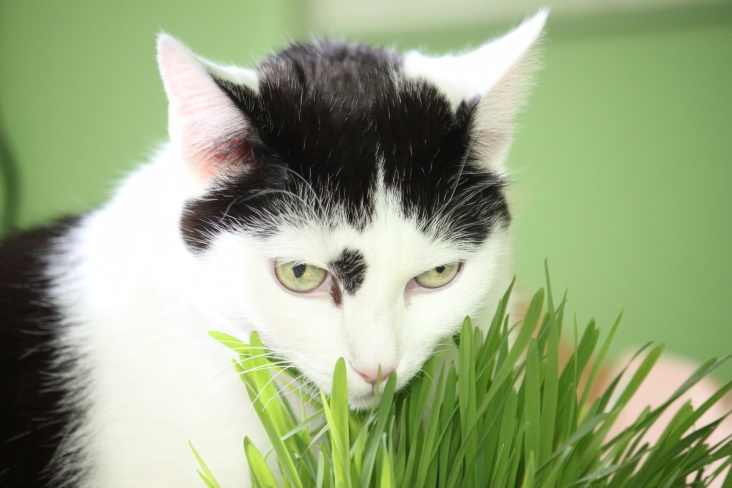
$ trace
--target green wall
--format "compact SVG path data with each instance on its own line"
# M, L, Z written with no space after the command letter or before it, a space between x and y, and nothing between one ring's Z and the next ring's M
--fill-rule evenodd
M551 19L545 50L546 68L539 74L538 85L523 116L509 164L514 174L516 270L526 290L543 284L543 261L548 257L556 290L570 289L569 309L576 312L581 325L594 316L606 331L621 310L625 311L617 348L653 340L667 343L667 349L701 359L732 353L732 225L732 95L732 8L725 6L712 11L699 9L597 19ZM180 37L196 51L217 60L246 64L308 30L302 3L294 1L221 3L187 2L53 2L0 0L0 119L21 174L20 224L27 225L100 203L118 178L165 138L165 102L154 60L154 34L162 29ZM369 40L407 48L423 45L433 52L477 44L498 32L492 27L467 26L458 30L372 34ZM732 365L719 374L732 376Z
M254 62L299 32L301 2L285 0L216 2L163 0L148 1L32 0L0 0L0 122L20 171L21 184L20 223L25 226L64 213L78 211L102 203L118 179L147 157L151 150L167 137L166 102L155 59L155 37L158 32L165 31L184 40L191 48L216 60L233 60L245 64Z

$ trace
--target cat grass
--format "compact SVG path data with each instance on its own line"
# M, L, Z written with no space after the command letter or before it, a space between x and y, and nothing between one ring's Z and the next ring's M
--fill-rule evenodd
M589 394L619 323L619 319L601 343L599 330L592 321L579 333L576 322L571 330L576 346L567 363L560 367L559 347L563 329L565 300L555 306L550 286L535 293L521 326L512 323L506 312L511 289L504 295L486 335L466 318L451 350L434 355L404 391L395 392L396 374L390 374L375 405L369 412L354 412L348 409L345 361L339 360L334 370L332 394L312 395L295 387L297 372L282 369L269 355L255 332L246 343L219 332L211 335L239 354L234 363L273 446L255 446L249 438L244 438L244 452L254 487L442 487L543 488L574 487L702 487L721 477L731 462L732 442L729 437L719 444L710 443L709 436L723 419L699 426L699 417L732 389L730 381L697 409L687 402L677 410L658 441L651 445L643 437L669 405L723 361L712 359L703 364L658 408L648 408L623 432L611 437L610 430L661 354L664 346L649 344L636 353L643 358L640 367L625 381L620 373L598 397ZM209 488L219 487L214 476L194 449L201 467L200 476ZM296 402L283 395L284 389L295 392ZM727 474L723 487L732 488L732 475Z

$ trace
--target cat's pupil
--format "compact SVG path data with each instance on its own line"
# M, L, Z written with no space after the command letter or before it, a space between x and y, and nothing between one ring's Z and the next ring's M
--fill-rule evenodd
M446 267L443 265L435 268L435 271L438 273L442 273L444 272Z
M307 266L306 264L299 264L297 265L292 267L293 275L294 273L295 278L299 278L298 279L302 277L306 270Z

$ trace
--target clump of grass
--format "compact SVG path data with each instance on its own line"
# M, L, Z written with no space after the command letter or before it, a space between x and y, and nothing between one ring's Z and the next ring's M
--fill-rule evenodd
M722 362L713 359L705 363L657 409L647 408L631 425L613 438L608 435L623 408L628 404L662 352L662 345L648 345L637 353L644 356L641 365L622 387L619 374L601 395L590 398L590 390L618 326L619 319L601 344L599 331L591 321L580 335L574 324L575 350L565 365L560 367L559 350L565 303L553 304L550 287L546 303L543 289L534 295L522 325L512 324L506 313L510 289L501 301L487 334L474 327L468 317L455 339L458 351L455 361L440 353L428 361L405 393L395 392L396 374L390 375L374 408L368 412L351 412L348 407L345 362L341 359L336 365L331 396L311 397L295 388L308 408L292 404L280 391L293 382L294 375L269 360L256 332L247 344L221 333L211 334L239 354L235 364L272 444L263 452L246 437L244 448L254 487L493 487L550 488L559 487L705 487L731 464L732 444L730 438L712 445L708 438L723 419L692 429L702 414L732 389L730 381L696 410L687 402L677 411L654 446L642 439L670 404ZM199 473L210 488L220 486L197 454L202 467ZM273 472L265 459L275 455L278 472ZM732 475L727 476L723 487L732 487Z

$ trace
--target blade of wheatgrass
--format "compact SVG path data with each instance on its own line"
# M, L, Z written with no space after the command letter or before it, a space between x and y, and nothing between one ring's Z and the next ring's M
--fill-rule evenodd
M422 448L423 444L424 432L422 429L415 429L415 438L410 438L409 443L409 449L407 453L407 462L405 468L405 483L409 485L414 485L414 481L416 477L416 471L421 458Z
M444 397L443 395L439 423L443 426L443 433L441 434L439 446L439 459L438 482L437 486L446 486L450 468L455 465L454 458L455 451L451 448L454 424L453 419L458 412L458 408L456 404L456 370L453 364L445 365L448 370L445 382Z
M441 418L443 403L439 400L433 402L427 420L421 458L416 480L416 486L427 486L428 473L435 465L434 461L437 457L439 450L440 442L443 432L440 431L440 426L439 419ZM434 399L441 399L444 397L445 379L445 369L443 365L437 378L436 387L434 394Z
M681 435L694 425L699 419L703 415L712 407L715 405L732 390L732 381L719 388L712 396L711 396L698 408L693 411L683 422L676 426L676 430L678 431L678 435Z
M496 486L499 481L505 479L509 466L507 461L513 447L516 429L518 394L512 387L508 392L505 405L502 414L497 445L498 447L492 466L491 486Z
M265 410L259 392L249 383L245 383L255 411L258 415L276 454L283 476L287 482L298 488L302 488L302 484L293 459L290 450L283 440L275 422L272 418L270 412Z
M586 436L593 433L594 429L599 425L607 421L609 415L605 413L600 413L586 419L575 429L563 444L549 456L546 462L547 464L564 455L571 450Z
M379 488L396 488L395 480L393 471L392 460L392 453L388 452L389 451L385 448L381 450L382 454L381 461L381 470L379 482ZM365 487L370 485L361 485Z
M648 461L663 455L668 448L672 448L678 444L687 428L683 428L687 419L692 418L694 414L694 410L690 399L680 406L672 418L667 424L656 444L655 448Z
M732 468L730 468L726 476L721 488L732 488Z
M494 381L483 400L483 405L486 406L503 383L510 376L519 360L526 348L532 336L541 313L544 299L544 290L540 289L533 297L528 308L522 325L514 343L509 349L507 357L496 374Z
M285 395L280 395L280 391L271 374L273 366L265 354L258 354L250 356L249 360L254 368L261 369L266 375L256 375L257 387L262 403L268 411L268 414L275 423L281 435L293 429L296 425L295 414L289 403ZM264 351L266 350L257 332L250 333L250 343L255 351ZM294 444L288 442L287 445L296 448Z
M541 404L540 433L539 437L540 441L538 455L537 466L540 467L553 451L554 445L558 400L559 359L560 337L560 323L555 323L549 330L545 356L543 363L544 368Z
M547 309L550 314L554 314L555 310L553 299L553 294L551 286L551 282L548 263L548 259L545 259L544 265L545 273L545 277L547 293Z
M558 476L555 478L551 477L547 479L548 483L548 486L557 486L562 487L571 485L573 481L577 479L578 473L578 463L576 451L573 451L564 462L557 464L558 469ZM553 482L554 478L558 481Z
M676 400L690 388L704 377L710 373L729 358L729 356L719 360L711 359L703 364L668 398L659 406L652 410L641 423L637 423L639 429L643 428L647 430L650 429L651 424L656 421L659 416ZM607 444L613 444L617 438L612 440Z
M271 435L268 431L268 436L276 436L278 442L282 442L281 435L294 427L295 421L280 403L277 389L273 385L269 361L261 354L252 355L250 351L263 351L261 343L257 344L258 340L256 333L251 333L250 340L254 345L238 351L240 356L240 361L234 363L235 369L246 386L248 394L257 414L262 422L270 425Z
M509 459L510 459L511 451L504 443L498 446L495 455L495 460L493 464L493 469L490 473L490 483L486 486L497 487L502 487L506 486L506 480L510 466Z
M520 454L523 450L523 443L524 439L523 432L523 428L520 428L516 436L517 442L508 459L509 464L510 462L510 467L508 471L506 480L504 484L498 485L507 488L512 488L516 486L519 474L519 468L523 460L523 456Z
M522 480L521 488L535 488L535 480L534 476L535 472L535 459L533 451L529 451L529 456L528 456L524 472L523 482Z
M556 428L557 432L557 446L563 445L566 440L570 435L572 431L576 428L578 419L576 399L576 388L574 384L560 386L560 395L562 399L560 403L558 418L559 422ZM543 461L546 463L546 459Z
M339 436L338 437L341 443L341 452L343 455L342 461L344 466L344 470L350 480L350 428L349 417L348 394L345 359L340 357L336 362L333 380L333 385L330 397L330 406L334 421L337 423Z
M617 437L603 446L602 449L606 454L609 463L613 465L621 464L623 458L627 458L630 454L634 452L644 436L644 430L636 428L632 428L624 429ZM641 425L643 421L649 414L651 409L647 405L638 417L634 424L636 426Z
M509 349L505 360L496 374L496 378L492 384L489 390L483 398L480 406L471 423L467 427L467 432L471 434L476 426L475 418L479 418L486 414L493 398L502 388L505 382L511 379L510 383L513 384L512 374L517 374L516 365L522 355L530 342L538 320L541 314L544 297L544 292L541 288L533 297L526 313L524 322L514 343ZM457 475L453 474L448 479L448 485L453 486L457 481ZM457 453L463 456L467 449L464 443Z
M315 487L322 488L326 486L325 481L325 471L326 473L325 463L326 457L322 454L318 456L317 465L317 472L315 480Z
M459 407L462 433L462 447L465 451L467 460L474 454L477 444L476 431L471 427L475 425L477 407L476 402L474 358L475 351L473 329L470 320L466 319L463 323L461 334L461 345L458 354L458 403ZM473 479L470 484L475 484Z
M346 469L346 464L343 457L348 457L348 452L344 453L343 450L342 436L338 429L338 423L335 419L331 408L323 391L321 390L323 405L323 409L329 429L328 430L328 435L330 450L332 454L332 463L334 482L336 486L346 486L348 475Z
M351 486L350 479L350 455L347 394L345 363L344 358L339 358L334 371L332 391L329 401L321 389L323 409L329 428L328 436L330 443L333 459L332 458L334 480L336 485L346 487Z
M607 419L599 429L596 436L592 440L586 447L585 453L596 453L605 442L605 438L623 409L635 393L654 365L660 356L663 350L663 344L658 344L650 350L628 382L626 386L620 394L618 399L611 408ZM581 469L584 470L585 466L581 464ZM588 456L584 459L588 460L592 458Z
M532 460L535 467L540 447L540 434L541 396L539 354L537 341L533 338L529 343L526 354L526 362L525 375L521 391L524 395L525 429L525 441L524 446L526 458Z
M664 451L658 456L654 456L659 450L653 449L649 458L644 461L633 477L632 483L636 486L656 486L665 479L666 472L685 468L684 453L692 444L709 435L718 424L716 422L696 431L680 441L679 443Z
M248 437L244 437L244 449L247 461L253 481L256 480L257 485L266 488L277 488L278 484L270 468L267 464L264 458Z
M584 389L580 402L580 406L586 404L588 398L600 369L604 366L604 362L622 318L622 312L617 318L612 326L608 335L605 339L597 355ZM594 345L592 349L594 350Z
M234 337L228 334L222 332L214 331L209 331L208 334L213 338L221 343L226 346L237 352L250 349L249 345Z
M507 291L500 300L490 325L487 330L484 342L484 346L486 350L482 355L493 360L492 354L488 354L487 351L497 351L500 342L503 323L505 319L511 292L515 282L515 277Z
M428 403L432 389L432 385L436 361L434 356L423 365L421 374L413 381L412 386L408 400L410 405L409 410L409 419L412 420L409 426L410 439L415 439L419 431L422 427L424 413L429 408Z
M345 360L344 358L339 358L336 363L333 378L333 384L330 396L330 406L333 417L337 427L341 434L341 438L343 442L343 446L349 446L349 422L348 395Z
M462 436L456 457L467 469L469 463L476 458L475 454L476 450L474 445L464 442L466 438L474 433L478 425L477 419L487 415L491 402L499 391L507 391L503 389L504 383L513 384L513 378L510 382L511 373L516 374L515 364L531 339L531 334L534 328L530 326L522 328L516 341L510 350L506 360L496 376L502 378L501 384L493 383L483 399L480 407L467 427L466 431L461 432ZM534 296L527 315L531 319L528 323L535 325L541 311L541 303L543 299L543 289ZM447 486L457 486L460 472L454 469L447 481ZM470 473L466 471L464 477L470 486ZM460 382L460 373L457 378ZM468 333L466 337L472 337ZM490 419L495 420L494 415ZM468 338L463 337L463 341ZM461 427L463 421L461 418Z
M408 437L403 430L398 430L398 435L396 437L396 448L393 465L397 486L409 486L405 483L407 460L407 453ZM400 426L407 425L406 415L407 417L407 408L400 408L396 422Z
M618 399L617 404L624 407L629 401L643 382L654 365L660 356L664 348L664 344L658 344L650 350L648 354L644 359L630 380Z
M397 373L395 372L387 378L386 383L376 410L376 420L369 429L369 438L364 453L363 467L360 479L360 486L366 487L370 485L371 480L373 473L373 468L379 452L383 436L386 430L388 423L390 417L394 415L394 406L393 402L396 389Z
M481 436L477 439L475 448L472 452L466 449L462 454L466 461L465 462L466 471L472 473L476 473L479 478L486 478L485 467L483 463L486 449L486 444L495 442L495 437L492 437L488 434L493 434L500 426L501 411L506 407L504 405L510 396L507 394L503 396L496 395L496 400L502 400L494 402L497 406L494 414L492 410L490 415L483 416L476 424L480 426L473 431ZM487 479L479 480L478 486L487 485Z
M199 475L203 480L209 488L221 488L212 473L207 466L198 452L189 440L189 446L194 455L202 470L203 471L198 471Z

